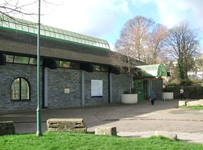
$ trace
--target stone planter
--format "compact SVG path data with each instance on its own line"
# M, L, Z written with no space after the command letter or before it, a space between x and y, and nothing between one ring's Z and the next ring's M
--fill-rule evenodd
M137 94L122 94L121 102L127 104L134 104L138 102L138 98Z
M169 99L167 100L174 99L174 93L172 92L162 92L162 99L164 100Z

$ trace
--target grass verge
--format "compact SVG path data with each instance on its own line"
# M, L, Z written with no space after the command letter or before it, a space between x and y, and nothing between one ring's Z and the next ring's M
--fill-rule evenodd
M0 136L0 149L3 150L203 150L202 144L190 143L178 140L176 141L161 137L141 138L128 138L112 136L101 136L92 134L82 133L65 133L45 132L42 136L38 137L34 134L26 134L12 135L8 135Z
M179 108L186 108L196 110L203 110L203 106L179 106Z

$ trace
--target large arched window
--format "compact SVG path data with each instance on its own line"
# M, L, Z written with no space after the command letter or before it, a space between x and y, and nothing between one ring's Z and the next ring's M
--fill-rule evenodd
M11 100L29 100L30 98L30 86L27 80L23 78L17 78L12 82L11 89Z

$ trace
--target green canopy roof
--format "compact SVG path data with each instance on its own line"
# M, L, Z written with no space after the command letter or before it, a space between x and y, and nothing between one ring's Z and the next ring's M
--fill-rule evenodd
M155 65L150 65L136 66L136 67L141 69L142 75L142 77L147 77L145 78L150 77L159 77L157 78L164 76L168 77L167 76L167 71L166 67L162 64L153 64Z
M110 50L110 47L107 41L102 39L96 38L81 34L69 31L56 28L50 26L42 25L41 24L41 29L40 31L42 36L68 41L76 43L83 44L90 46L99 47L108 50ZM36 29L38 28L37 23L35 23L28 21L20 19L14 18L13 19L3 15L1 15L0 18L0 27L11 29L28 33L37 34L38 30Z

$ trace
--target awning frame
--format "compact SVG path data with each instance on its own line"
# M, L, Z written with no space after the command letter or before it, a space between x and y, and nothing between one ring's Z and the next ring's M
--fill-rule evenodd
M160 64L154 64L152 65L145 65L141 66L137 66L135 67L140 68L142 73L141 78L160 78L164 76L167 77L167 70L165 66L166 65Z

